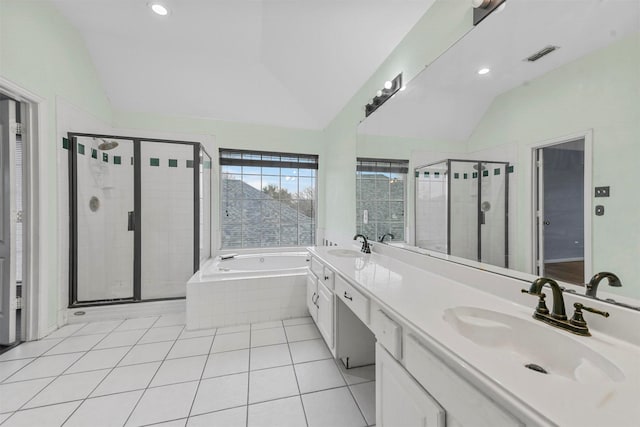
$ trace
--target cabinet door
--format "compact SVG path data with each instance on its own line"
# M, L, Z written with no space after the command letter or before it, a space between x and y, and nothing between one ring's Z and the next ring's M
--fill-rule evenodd
M317 296L317 284L318 282L316 278L312 273L307 273L307 296L306 300L308 309L311 316L316 324L318 320L318 310L315 304Z
M445 427L445 411L409 374L380 344L376 344L376 425L382 427L407 427L411 426L432 427Z
M334 306L333 293L327 289L327 287L320 281L318 281L318 292L319 298L317 299L318 313L317 325L327 344L330 349L333 348L333 340L334 336L333 331Z

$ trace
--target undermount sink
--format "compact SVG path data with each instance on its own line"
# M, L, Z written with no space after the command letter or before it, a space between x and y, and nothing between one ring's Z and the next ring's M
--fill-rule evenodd
M352 258L358 258L363 256L365 255L361 252L355 250L345 249L330 249L332 250L328 250L328 254L335 256L341 257Z
M555 330L550 326L532 320L524 319L495 311L474 307L455 307L444 310L444 320L458 333L478 346L494 349L502 354L507 353L519 364L542 374L557 375L579 383L594 384L610 381L618 382L624 380L624 374L616 365L587 346Z

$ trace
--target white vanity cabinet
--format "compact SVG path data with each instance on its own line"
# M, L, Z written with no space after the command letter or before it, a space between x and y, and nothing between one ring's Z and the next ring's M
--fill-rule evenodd
M432 427L445 427L445 410L429 394L380 344L376 344L376 425L382 427L425 426Z
M454 371L431 351L409 326L374 303L371 308L371 317L372 329L376 337L376 390L377 426L437 426L458 427L464 426L491 427L520 426L525 425L505 409Z
M309 272L307 274L307 306L310 314L330 350L335 354L334 335L334 296L332 290L328 288L326 284L332 285L333 277L333 272L321 263L315 258L311 258L311 264ZM320 273L320 278L316 275Z

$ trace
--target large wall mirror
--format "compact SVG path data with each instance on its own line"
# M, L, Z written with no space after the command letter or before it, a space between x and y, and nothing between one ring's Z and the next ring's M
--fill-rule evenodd
M405 147L410 159L406 247L432 255L445 254L448 258L522 277L521 273L548 276L570 285L583 286L596 272L609 271L619 276L623 287L600 286L600 292L616 294L618 301L638 301L640 294L640 2L634 0L507 0L503 7L474 28L364 121L358 127L358 151L366 153L369 143Z

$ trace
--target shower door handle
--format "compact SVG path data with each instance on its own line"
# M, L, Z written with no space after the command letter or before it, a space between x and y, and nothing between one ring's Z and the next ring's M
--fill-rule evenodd
M480 224L483 225L485 224L485 213L484 211L480 211Z
M135 231L135 215L134 211L129 211L128 214L128 231Z

